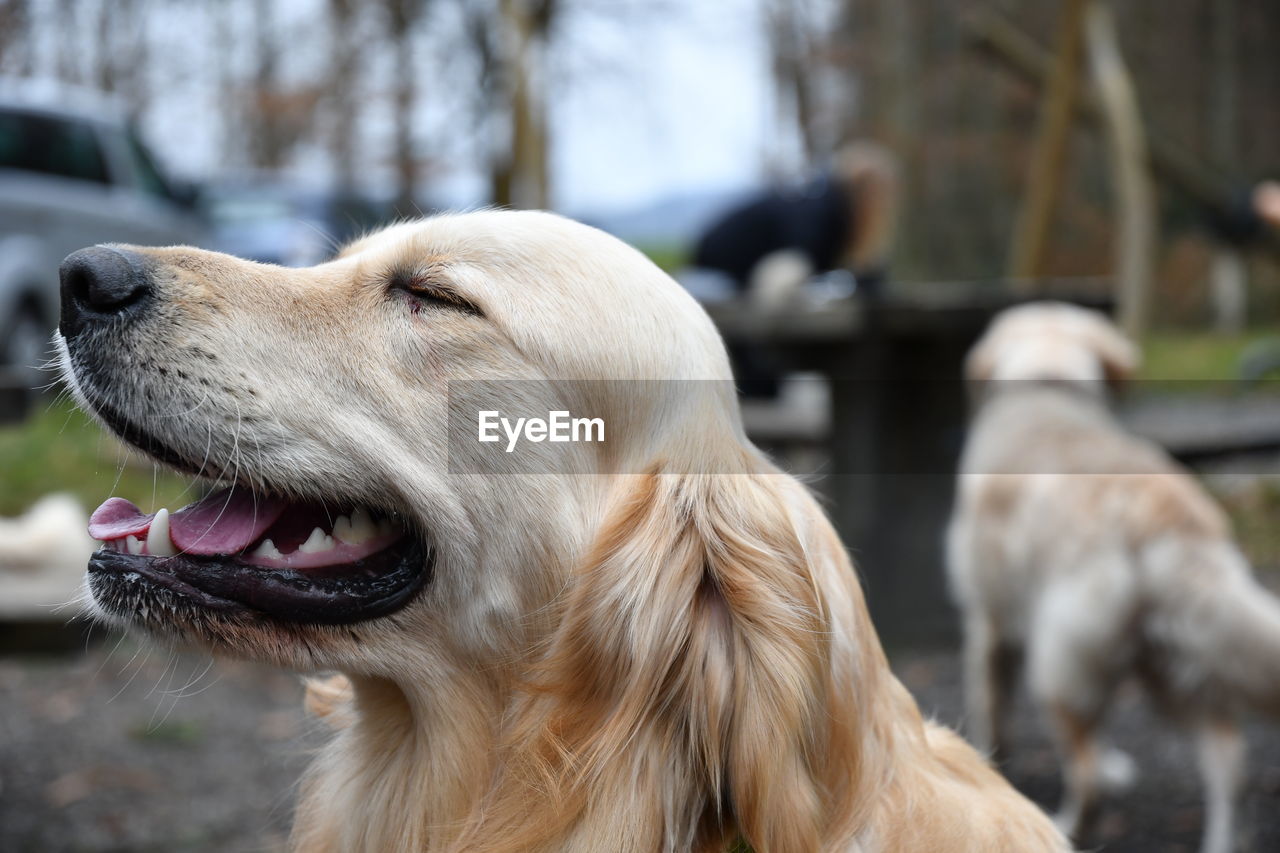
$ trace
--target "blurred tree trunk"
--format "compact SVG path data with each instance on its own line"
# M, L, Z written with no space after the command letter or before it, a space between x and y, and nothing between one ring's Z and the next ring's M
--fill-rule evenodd
M250 12L252 31L253 66L248 97L243 99L246 133L251 164L266 170L282 170L296 146L312 129L315 119L315 108L321 97L323 83L315 82L286 90L282 84L280 70L282 58L289 56L288 34L281 32L276 12L280 6L272 0L253 0Z
M31 28L29 0L0 0L0 68L6 73L22 76L30 73L31 65L30 28Z
M1208 120L1210 160L1218 171L1238 180L1237 91L1236 65L1237 61L1236 0L1215 0L1209 4L1210 23L1209 89ZM1247 321L1248 281L1248 266L1241 248L1220 243L1214 249L1215 256L1210 268L1210 295L1214 316L1214 327L1218 332L1235 333L1242 331Z
M81 46L78 36L78 3L74 0L54 0L55 17L60 31L55 41L55 51L54 72L57 78L63 82L78 83L81 79L79 64Z
M1009 274L1023 290L1031 287L1042 272L1045 252L1053 211L1061 188L1079 86L1079 70L1088 0L1064 0L1056 50L1043 102L1022 208L1017 220L1010 253Z
M388 34L393 43L396 70L394 97L394 159L397 184L395 207L401 216L417 214L416 195L419 172L419 159L414 143L414 131L418 90L415 57L414 27L430 0L385 0Z
M790 111L801 146L805 167L813 166L819 156L811 79L817 60L814 35L811 30L806 0L770 0L765 9L766 40L770 50L772 71L779 104Z
M357 142L361 116L359 92L361 77L360 53L364 45L364 34L360 24L360 0L328 0L332 64L328 84L328 145L333 157L334 168L339 185L346 187L354 185L356 176Z
M494 204L508 207L511 203L511 164L508 145L509 130L505 123L509 117L505 115L505 80L510 72L503 47L498 17L491 5L464 1L462 5L464 16L464 28L471 51L478 67L478 77L473 118L473 132L484 141L488 149L485 154L489 183L489 199ZM505 134L495 133L494 122L501 124Z
M1106 129L1113 187L1116 233L1117 312L1120 325L1131 338L1137 340L1146 329L1150 306L1151 282L1155 243L1155 206L1144 130L1132 81L1119 46L1113 16L1108 0L1088 0L1086 45Z
M278 169L283 165L286 149L277 119L271 108L277 89L278 52L283 48L279 41L272 0L254 0L252 11L254 55L254 67L252 81L252 95L246 105L250 113L245 125L249 132L248 140L251 159L255 166L268 169Z
M1228 174L1235 173L1237 165L1238 145L1237 123L1238 119L1237 52L1237 27L1236 0L1212 0L1209 5L1210 19L1210 92L1209 107L1210 153L1215 166Z
M506 184L507 198L495 197L495 203L521 208L547 208L550 204L546 103L547 71L545 59L549 34L560 7L558 0L499 0L499 15L505 55L505 78L510 139L507 165L496 163L495 169L499 175L505 167L509 175L493 181L495 191Z
M96 36L95 54L94 83L97 88L105 92L114 92L116 88L116 63L114 38L117 33L112 5L107 2L99 2L96 19L91 29Z
M147 76L150 67L149 44L147 33L149 6L144 0L104 0L99 5L97 18L92 28L96 41L95 67L93 71L93 83L102 91L117 94L130 116L136 118L146 109L150 94Z
M235 24L236 6L230 2L223 2L213 6L209 13L213 16L213 29L214 53L217 65L213 72L216 76L218 91L217 100L221 118L222 143L221 148L224 165L243 166L247 151L245 143L245 108L242 85L238 79L236 64L237 48L240 42Z
M925 25L932 10L919 0L842 0L831 38L835 45L845 45L845 73L851 82L846 88L853 95L842 111L843 130L837 137L838 145L865 137L882 144L900 159L900 229L895 245L894 256L919 262L929 252L929 241L922 238L930 212L926 198L927 168L925 153L926 138L938 129L929 126L936 118L921 108L923 91L920 63L929 47L922 43L928 31Z

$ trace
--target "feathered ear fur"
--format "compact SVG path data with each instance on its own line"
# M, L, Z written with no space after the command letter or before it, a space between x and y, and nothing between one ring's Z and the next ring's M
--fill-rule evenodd
M463 847L469 850L722 850L737 835L758 850L783 853L818 850L839 816L831 814L831 801L849 802L848 789L857 771L858 713L849 710L859 669L850 638L839 634L830 617L828 586L854 582L834 536L804 488L784 474L762 473L689 475L657 474L629 477L577 578L560 629L507 739L503 775ZM846 609L849 595L835 590L839 608Z
M1102 363L1107 382L1113 386L1122 384L1134 376L1141 364L1141 354L1137 347L1105 316L1094 312L1088 312L1087 322L1082 329L1083 337Z

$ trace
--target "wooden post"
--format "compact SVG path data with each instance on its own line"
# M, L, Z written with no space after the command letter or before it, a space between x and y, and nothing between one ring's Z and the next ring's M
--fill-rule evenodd
M1061 186L1071 125L1077 98L1080 59L1085 15L1089 0L1065 0L1057 45L1035 141L1024 201L1017 223L1010 253L1009 272L1019 290L1028 290L1036 276L1042 272L1043 256L1053 209Z
M1168 186L1186 195L1215 215L1228 215L1236 201L1230 191L1230 185L1159 129L1147 123L1145 144L1153 176ZM1050 55L1010 21L988 11L965 18L965 27L974 44L1004 64L1013 72L1034 86L1044 87L1049 77ZM1087 126L1102 124L1101 108L1097 97L1087 90L1080 92L1080 115ZM1275 257L1280 258L1280 238L1274 230L1268 230L1262 238L1262 246Z
M1149 310L1155 235L1155 213L1144 131L1132 82L1120 50L1111 8L1106 0L1089 0L1086 29L1090 66L1100 101L1108 146L1113 186L1116 233L1117 314L1120 325L1131 338L1137 340L1146 328Z

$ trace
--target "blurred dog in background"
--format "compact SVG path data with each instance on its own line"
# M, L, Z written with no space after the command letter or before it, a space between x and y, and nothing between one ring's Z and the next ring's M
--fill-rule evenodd
M1242 774L1242 744L1236 719L1243 709L1280 710L1280 605L1258 584L1231 535L1226 517L1193 479L1157 446L1126 433L1107 408L1107 387L1131 375L1140 361L1136 348L1101 314L1065 304L1042 303L1016 307L999 316L968 356L965 370L980 404L961 463L957 503L948 535L949 580L963 614L968 715L971 736L981 750L1007 751L1003 720L1020 662L1026 660L1030 689L1051 721L1065 764L1065 795L1058 822L1068 833L1081 834L1101 789L1133 779L1133 765L1123 753L1100 749L1098 730L1118 684L1136 675L1160 708L1195 733L1207 800L1203 853L1225 853L1233 847L1233 803Z

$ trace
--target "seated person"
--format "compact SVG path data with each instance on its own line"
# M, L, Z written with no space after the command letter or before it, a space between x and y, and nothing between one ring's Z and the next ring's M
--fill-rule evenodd
M1234 194L1231 205L1225 210L1213 217L1212 228L1221 241L1234 247L1247 248L1266 239L1268 228L1280 232L1280 180L1263 180L1243 191Z
M879 294L892 236L897 192L897 170L892 154L870 143L856 143L838 151L833 170L802 187L768 189L725 213L700 237L693 252L693 266L725 273L755 304L768 308L785 303L814 275L845 268L854 274L859 291L873 297Z
M832 171L801 187L769 189L726 212L707 229L694 248L692 266L722 273L760 310L771 311L793 300L813 276L841 269L853 272L857 292L874 299L880 294L892 238L898 189L896 161L886 150L868 143L856 143L839 150ZM776 397L779 372L765 351L732 343L729 350L741 393L749 397Z

